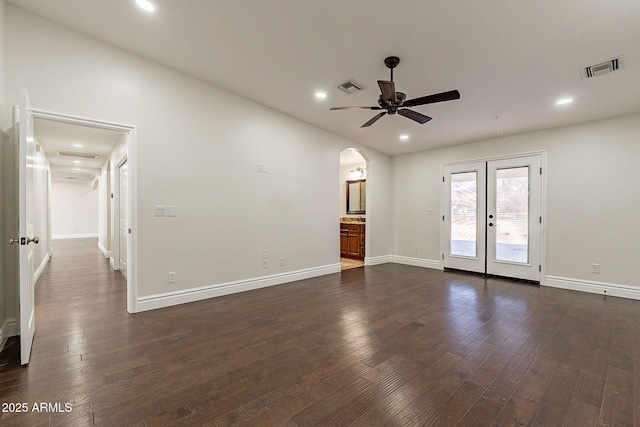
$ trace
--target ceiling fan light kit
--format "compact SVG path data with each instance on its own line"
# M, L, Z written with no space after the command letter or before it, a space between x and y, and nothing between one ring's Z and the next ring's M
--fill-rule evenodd
M353 109L384 110L362 125L362 128L370 126L385 115L393 115L398 114L421 124L428 123L432 118L416 111L412 110L406 107L414 107L422 105L459 99L460 95L459 90L453 90L436 94L406 100L406 94L400 92L396 92L393 77L393 69L397 67L400 62L399 58L395 56L389 56L384 61L385 65L390 69L390 81L379 80L378 83L381 93L378 99L378 106L365 106L333 107L329 110L346 110Z

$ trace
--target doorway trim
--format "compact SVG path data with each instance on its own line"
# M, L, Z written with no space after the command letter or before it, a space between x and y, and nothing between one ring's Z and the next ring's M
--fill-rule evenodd
M439 229L440 239L440 269L444 270L444 256L446 249L446 243L445 238L446 234L444 217L448 214L445 202L445 190L444 185L445 167L478 162L487 162L503 160L508 160L531 156L540 156L540 162L542 170L540 187L540 211L542 217L540 231L540 247L539 252L540 266L539 279L540 285L545 285L546 269L546 224L547 220L546 203L547 192L546 175L546 150L539 151L518 153L502 156L487 157L463 160L453 162L441 163L440 166L439 205L440 225Z
M138 311L137 302L137 267L138 263L137 250L137 162L137 126L99 120L35 109L32 109L31 112L34 118L43 119L101 129L121 132L127 134L127 148L125 158L127 159L129 167L128 182L128 203L129 217L131 232L127 248L129 261L127 279L127 312L134 313Z

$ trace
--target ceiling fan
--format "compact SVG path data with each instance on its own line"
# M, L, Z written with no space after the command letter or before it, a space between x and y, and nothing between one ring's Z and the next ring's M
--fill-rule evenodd
M368 127L387 114L392 115L396 113L422 124L431 120L432 118L405 107L413 107L433 103L455 100L460 98L460 94L458 90L454 90L407 100L405 94L401 92L396 92L393 77L393 69L399 64L400 60L397 56L389 56L384 61L385 65L390 69L390 81L378 80L378 84L382 95L378 96L378 106L361 106L331 107L330 110L345 110L354 109L383 110L360 127Z

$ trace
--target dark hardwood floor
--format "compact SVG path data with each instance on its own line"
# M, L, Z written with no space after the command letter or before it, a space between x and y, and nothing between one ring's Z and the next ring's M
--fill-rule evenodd
M553 426L632 426L640 415L640 374L635 368L640 359L640 302L548 288L499 279L392 264L347 270L339 274L133 315L126 314L124 280L100 254L93 239L54 241L55 255L37 285L37 327L30 366L19 367L16 339L11 340L1 357L10 364L0 368L0 402L28 404L28 413L2 412L0 426L164 426L168 425L211 426L485 426L530 425ZM41 402L61 404L62 412L32 412L32 406ZM66 402L73 410L64 413Z

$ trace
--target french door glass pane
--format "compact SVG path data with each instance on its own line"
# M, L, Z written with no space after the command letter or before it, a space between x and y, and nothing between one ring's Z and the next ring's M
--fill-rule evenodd
M496 172L496 260L519 263L528 263L529 257L529 167L523 167L499 169Z
M451 240L450 244L452 256L477 257L477 193L478 189L477 176L477 172L473 172L451 173Z

